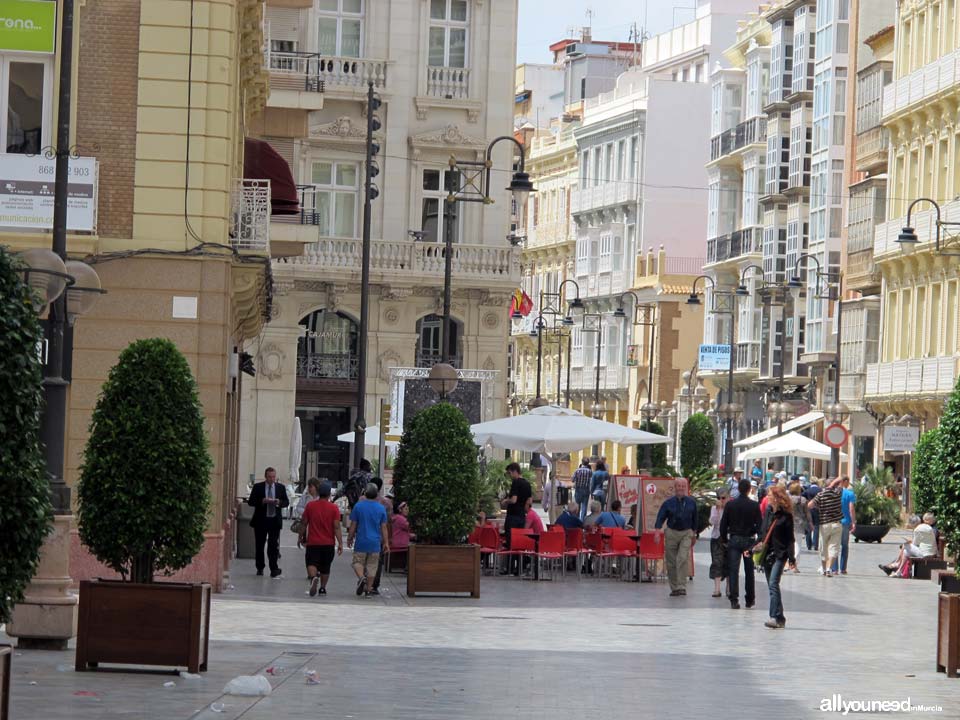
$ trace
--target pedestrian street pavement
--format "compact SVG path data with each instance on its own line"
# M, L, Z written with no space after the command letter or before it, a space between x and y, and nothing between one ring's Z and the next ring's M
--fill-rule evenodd
M941 712L903 712L908 717L960 718L960 681L935 672L936 587L929 581L888 580L876 565L894 558L899 537L892 534L882 545L851 544L850 575L827 579L816 574L816 555L802 552L799 575L787 574L783 582L787 629L766 629L766 583L758 576L756 608L733 611L725 598L710 598L708 542L696 544L696 577L684 598L669 598L667 583L641 584L590 578L535 582L508 577L483 577L480 600L456 598L406 598L404 575L385 575L380 598L356 598L348 552L334 562L328 597L308 598L300 550L283 547L284 580L254 576L252 560L237 560L233 566L230 589L214 597L210 668L199 680L152 672L73 672L73 652L23 651L14 657L12 718L238 719L307 718L547 718L591 715L604 718L812 718L841 713L819 709L837 693L845 700L894 700L941 707ZM267 698L222 696L223 687L233 676L266 673L274 690ZM308 683L305 672L316 671L316 683ZM891 717L888 712L857 717Z

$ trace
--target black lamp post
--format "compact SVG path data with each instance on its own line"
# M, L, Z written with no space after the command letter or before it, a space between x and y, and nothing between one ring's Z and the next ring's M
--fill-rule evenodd
M536 384L536 394L534 399L527 404L531 409L549 404L547 400L542 397L541 392L542 366L543 333L548 327L542 309L538 314L534 321L534 325L530 332L530 337L537 337L537 361Z
M618 297L618 306L612 315L616 318L626 320L627 315L624 306L624 298L629 295L634 298L634 317L632 323L634 327L649 327L648 366L647 400L640 410L644 421L644 429L650 432L650 425L658 413L658 409L652 400L652 393L655 352L656 326L656 315L657 305L652 303L642 304L635 292L627 290ZM650 444L644 444L644 468L652 469L652 453Z
M564 289L567 284L572 284L575 289L576 295L568 302L567 311L560 322L562 326L571 329L576 323L576 319L585 313L585 306L580 297L579 284L569 277L560 283L555 293L541 292L541 307L549 309L551 314L559 315L564 298ZM567 344L566 406L569 407L570 401L570 372L572 352L572 331L566 334ZM516 320L524 316L516 309L511 317ZM559 402L559 370L558 372L558 406Z
M960 251L948 249L952 243L943 240L941 231L943 227L953 227L960 226L960 222L952 221L945 221L941 219L941 209L938 203L930 198L922 197L912 201L908 207L906 217L906 224L902 229L895 242L899 245L903 254L912 254L919 244L919 239L914 228L911 223L911 218L914 207L919 203L924 202L931 204L935 212L935 218L934 249L937 254L945 256L960 256Z

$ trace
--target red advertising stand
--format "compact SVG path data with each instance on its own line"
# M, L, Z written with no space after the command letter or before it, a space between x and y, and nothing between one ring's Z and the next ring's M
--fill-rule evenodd
M660 509L664 502L675 494L675 482L680 479L687 484L687 479L679 478L657 478L646 476L626 476L636 478L639 482L639 492L642 505L641 520L642 532L647 533L656 531L655 527L656 519ZM690 556L690 577L694 576L694 568L693 545L691 545ZM625 476L618 476L618 487L620 478Z

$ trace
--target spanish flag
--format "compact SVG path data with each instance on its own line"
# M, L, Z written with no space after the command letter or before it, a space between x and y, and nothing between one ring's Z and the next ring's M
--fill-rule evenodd
M533 305L531 298L521 289L518 288L514 293L511 300L510 313L511 317L517 310L521 315L525 317L531 312Z

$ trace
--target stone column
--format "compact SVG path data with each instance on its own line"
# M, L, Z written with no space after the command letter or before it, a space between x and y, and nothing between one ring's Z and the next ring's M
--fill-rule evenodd
M54 524L41 549L37 573L26 590L24 601L15 606L11 620L6 626L6 635L18 638L18 648L65 650L69 640L76 635L78 597L70 592L71 579L69 569L72 515L57 515L54 519Z

